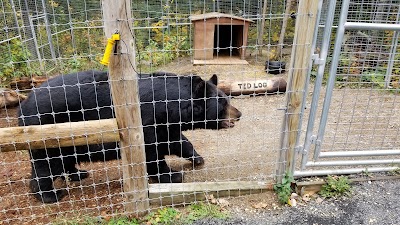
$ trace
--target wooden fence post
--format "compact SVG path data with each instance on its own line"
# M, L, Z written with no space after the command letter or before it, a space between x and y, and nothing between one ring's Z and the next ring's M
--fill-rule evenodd
M112 0L114 1L103 0L102 3L105 34L109 39L116 30L120 35L120 40L117 44L115 55L111 55L109 66L109 76L111 87L113 103L121 140L120 143L123 172L123 183L125 195L125 213L140 216L145 215L149 209L148 189L145 151L144 146L144 138L143 134L139 98L137 74L135 70L135 54L134 35L132 30L133 22L131 18L131 0Z
M296 25L293 49L292 50L292 59L289 74L289 78L287 92L287 99L286 112L283 124L284 133L282 137L280 161L282 163L279 167L277 174L278 183L280 181L279 176L282 176L285 172L291 175L295 168L296 148L298 143L299 133L301 129L301 109L303 106L303 96L306 94L304 90L307 78L312 53L311 51L318 10L318 1L312 0L300 0L298 10L298 15L296 21Z

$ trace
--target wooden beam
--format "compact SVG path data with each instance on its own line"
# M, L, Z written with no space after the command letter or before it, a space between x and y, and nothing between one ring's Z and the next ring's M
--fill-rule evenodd
M311 60L313 35L316 23L318 6L318 1L312 0L300 0L298 10L298 15L296 21L296 27L292 55L292 60L289 72L289 79L287 93L287 108L284 120L285 136L281 148L285 150L286 155L284 160L286 164L282 164L285 168L280 170L280 174L284 171L289 174L293 173L296 155L296 147L301 127L301 111L302 113L304 91Z
M207 195L212 195L216 198L242 196L244 195L262 193L268 191L272 191L274 183L270 182L244 181L232 181L230 182L205 182L185 183L179 184L175 183L165 184L149 184L149 196L152 204L169 205L183 203L190 203L194 201L206 200Z
M5 152L21 150L37 149L54 148L70 146L76 146L112 142L120 141L118 130L116 119L106 119L104 120L99 120L79 122L53 124L39 125L20 127L16 127L0 128L0 152Z
M136 72L134 35L131 26L133 26L133 21L131 17L131 0L110 1L102 0L105 35L110 38L117 29L120 35L120 41L117 43L116 54L110 56L109 71L110 81L112 96L116 118L121 137L120 145L123 175L123 185L125 197L125 205L124 209L127 214L133 214L137 216L144 216L149 210L148 189L144 138L142 126L138 87L138 77Z

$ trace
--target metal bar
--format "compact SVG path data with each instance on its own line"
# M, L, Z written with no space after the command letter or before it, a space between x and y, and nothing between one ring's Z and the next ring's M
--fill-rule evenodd
M10 41L14 39L21 39L21 37L19 34L18 36L12 37L8 39L4 40L0 40L0 44Z
M324 28L325 26L326 25L322 24L317 27L319 27ZM331 25L333 26L330 27L335 28L339 27L337 26Z
M386 164L398 164L400 163L400 159L383 159L379 160L351 160L329 161L309 162L307 163L307 167L314 167L333 166L348 166L367 165Z
M346 23L348 12L349 4L349 0L344 0L342 6L339 24L337 31L333 54L332 61L329 73L329 77L326 90L326 94L321 115L321 119L317 139L317 143L321 143L323 139L325 131L327 120L329 110L332 97L332 94L336 79L337 68L338 66L343 38L345 29L344 24ZM315 161L318 157L321 149L321 145L316 145L314 153L314 159Z
M369 151L345 151L325 152L321 152L319 156L321 158L341 157L353 157L372 156L379 156L396 155L400 155L400 150L371 150Z
M158 26L160 27L153 26L150 26L146 27L136 27L132 28L133 30L144 29L162 29L160 28L165 29L169 28L167 27L169 26Z
M43 71L44 71L44 67L41 55L40 54L39 48L38 45L36 33L35 28L33 24L33 22L30 16L28 15L29 22L32 35L32 36L34 43L37 56L38 62L39 60L40 70Z
M333 21L334 19L334 15L336 7L336 0L329 1L328 11L325 24L324 30L323 41L319 58L323 60L321 64L319 64L313 94L308 122L306 134L305 142L301 164L301 170L304 170L308 159L309 151L311 144L311 137L313 132L316 116L317 109L322 82L325 69L327 55L329 50L332 28ZM309 73L310 75L311 71L310 69Z
M391 78L391 74L393 69L394 60L396 52L399 39L399 36L400 32L395 30L393 39L392 41L391 50L388 62L388 66L385 77L385 88L389 88L388 87L390 83Z
M393 35L391 46L390 54L388 62L388 65L385 77L385 88L388 88L390 83L391 78L391 74L393 69L394 60L397 48L397 45L399 40L399 36L400 32L396 31L395 31ZM399 8L396 19L396 22L399 22L400 14L400 8Z
M17 29L18 35L16 38L20 38L20 40L22 40L21 27L20 28L19 21L17 15L16 8L13 0L10 0L11 8L12 6L13 14L14 18ZM12 39L5 40L8 41L13 39L15 38L10 38ZM2 42L3 41L0 41L0 45Z
M45 0L42 0L43 16L45 23L45 27L48 40L48 42L50 50L51 56L55 63L57 63L56 58L55 52L53 44L51 31L46 8Z
M380 30L389 31L387 30L396 31L400 31L400 24L395 24L377 23L370 23L352 22L346 22L344 25L345 29L350 30Z
M366 168L343 169L329 170L323 170L303 171L297 171L294 173L294 177L295 177L317 176L334 175L343 174L352 174L361 173L365 171L372 172L381 172L398 170L400 168L398 167L386 167L370 168L366 167Z

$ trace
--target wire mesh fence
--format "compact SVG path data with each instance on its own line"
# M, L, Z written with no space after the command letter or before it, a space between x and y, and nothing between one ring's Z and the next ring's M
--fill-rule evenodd
M399 41L397 31L385 30L350 30L345 34L335 83L338 89L343 89L342 93L337 95L333 94L335 100L341 105L331 111L332 115L330 123L335 126L336 131L331 140L330 149L363 150L379 150L396 148L398 140L391 139L393 132L397 132L395 127L391 131L391 122L396 123L397 101L398 71L392 69L399 67L398 56L399 52L398 45ZM352 1L349 7L349 15L347 21L352 22L384 23L399 24L399 5L393 1L383 1L378 3L371 1ZM345 130L340 132L340 126ZM348 98L349 94L353 98Z
M399 161L398 156L398 141L396 137L397 129L397 116L398 72L393 68L398 68L398 32L395 27L399 24L399 7L396 1L350 1L346 9L345 25L339 19L343 12L343 1L325 2L328 10L328 3L336 6L334 13L331 42L338 38L338 30L345 28L342 41L329 47L326 68L322 74L318 70L318 64L312 75L324 85L319 86L318 81L315 85L321 88L321 92L314 92L313 101L317 104L310 107L311 112L314 107L319 114L310 116L309 120L316 121L314 126L303 127L308 135L305 139L305 152L302 162L298 164L298 175L337 173L356 173L362 171L376 171L393 170ZM330 26L326 19L329 12L323 8L317 44L317 50L323 49L325 34L325 25ZM374 28L354 28L358 23L373 24ZM332 66L333 61L337 61L337 67ZM339 55L333 57L335 50ZM383 27L389 23L390 27ZM333 85L329 90L329 83ZM328 109L322 112L323 108ZM325 120L321 118L325 115ZM328 96L331 100L327 101Z
M12 89L0 88L0 124L3 142L0 146L0 219L5 224L27 223L32 222L45 223L86 216L104 217L125 214L132 202L126 202L127 196L147 192L150 206L144 210L153 210L165 206L179 207L201 200L211 193L218 197L262 192L273 181L279 168L287 159L277 161L282 152L281 136L291 132L305 134L309 110L294 112L303 119L303 128L290 131L281 128L286 103L284 95L269 95L269 92L286 92L286 83L276 83L278 77L288 81L288 71L296 72L310 69L307 63L299 67L290 67L292 48L310 48L311 43L295 44L295 23L301 24L296 18L315 18L313 14L297 13L299 1L225 0L208 1L198 0L131 1L130 20L117 20L117 32L125 22L131 27L129 34L135 41L135 52L128 51L130 44L123 38L117 44L136 66L140 102L116 103L114 97L127 98L132 86L127 87L131 74L122 74L124 78L112 79L99 62L103 55L108 36L104 34L105 12L99 0L52 0L0 0L0 47L2 55L0 62L1 87L9 85ZM339 62L322 152L374 150L396 150L398 146L398 109L399 61L398 32L389 31L362 30L346 32ZM399 24L399 6L397 1L354 0L350 2L347 20L353 22ZM136 168L145 168L146 176L127 177L123 174L131 157L120 153L138 147L145 148L146 160L129 165ZM141 125L121 128L115 119L117 110L131 113L135 107L140 107ZM323 30L330 1L321 1L321 18L314 52L318 54L324 41ZM127 182L142 179L149 183L146 189L126 193ZM143 130L144 144L139 144L140 135L123 147L117 143L138 130ZM309 87L305 86L295 90L289 90L289 94L307 94L316 79L313 69ZM337 31L342 1L337 1L333 29L334 36ZM313 25L303 25L297 29L314 33ZM334 46L329 44L327 69ZM329 77L327 71L321 80L325 83ZM312 98L306 95L305 108ZM386 155L385 160L397 160ZM274 68L270 61L278 61ZM116 91L112 84L120 84Z
M140 105L145 144L146 160L140 165L146 165L149 199L151 204L147 211L168 205L176 207L204 199L204 192L224 196L235 196L241 193L258 193L264 189L264 184L273 182L278 154L283 100L283 95L268 95L264 93L233 96L231 92L217 89L222 84L228 86L236 81L239 87L256 86L265 88L271 85L267 82L273 75L265 73L265 61L278 45L280 28L285 13L285 4L280 1L268 2L263 14L263 1L132 1L130 22L135 41L136 57L130 59L137 64L140 99L140 103L122 104L112 104L110 86L115 80L109 78L104 66L99 63L108 38L104 33L104 12L100 1L15 1L3 0L1 11L1 49L5 56L0 63L3 87L10 84L13 90L5 89L3 93L18 93L16 104L27 98L18 108L6 102L1 109L1 125L4 137L13 132L18 124L22 129L23 139L11 136L9 146L2 145L0 192L1 205L0 216L4 224L25 223L31 221L45 223L71 217L116 215L123 214L127 210L126 193L127 180L122 173L126 166L121 158L117 135L127 130L118 128L114 121L116 109L123 108L127 110ZM193 66L195 31L190 16L216 12L252 21L248 28L247 42L234 47L247 47L242 56L249 64ZM290 17L282 51L275 60L287 61L291 50L295 19ZM258 43L259 30L263 30L263 45ZM231 34L220 39L229 46ZM81 129L74 124L78 121L85 121ZM171 182L184 183L168 186L162 184ZM296 2L292 2L292 12L296 11ZM139 144L131 142L127 148L135 147ZM124 48L127 43L122 40L118 43ZM284 85L274 90L284 92ZM264 28L260 28L262 17L265 21ZM226 31L222 32L233 33L227 24ZM126 95L129 90L123 90L121 97ZM173 192L177 189L183 189L187 192ZM130 127L128 134L138 127ZM165 70L169 73L154 73Z

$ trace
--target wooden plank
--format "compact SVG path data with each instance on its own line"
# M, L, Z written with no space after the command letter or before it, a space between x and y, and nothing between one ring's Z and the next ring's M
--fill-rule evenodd
M215 28L214 24L197 21L194 25L195 32L194 33L194 59L199 60L209 60L213 59L214 37Z
M274 183L270 182L244 181L233 181L229 182L204 182L186 183L178 184L174 183L168 184L149 184L149 196L152 204L169 205L183 203L189 203L195 201L205 200L207 196L212 194L215 198L230 197L240 196L244 195L262 193L266 191L272 191Z
M117 123L115 119L105 119L103 120L99 120L79 122L38 125L19 127L14 127L0 128L0 152L6 152L20 150L54 148L70 146L76 146L112 142L120 141L119 133L117 131Z
M134 35L130 25L133 25L131 14L131 0L111 1L102 0L105 33L108 38L118 29L121 41L118 41L117 54L110 57L109 72L113 103L117 122L121 137L120 145L123 175L123 185L125 197L125 203L124 208L126 213L141 216L145 215L149 210L147 174L144 142L138 93L138 77L136 72Z
M295 148L298 142L297 138L301 128L299 127L301 115L300 115L303 104L303 100L304 90L307 78L307 74L310 66L311 52L313 36L317 17L318 1L310 0L300 0L299 5L298 14L295 33L294 52L292 55L293 59L293 63L290 68L289 73L289 80L287 96L287 109L284 122L286 129L285 134L286 136L284 145L281 149L286 149L286 167L285 169L287 173L291 173L294 169L296 154Z
M244 26L246 24L250 24L250 22L248 21L244 21L238 20L227 18L211 18L206 20L206 23L212 24L213 26L218 25L240 25ZM198 23L203 22L205 21L196 21Z
M215 18L233 20L235 21L239 21L243 22L244 21L249 22L253 22L252 20L243 18L243 17L234 16L234 15L227 14L216 12L210 12L212 13L207 13L203 14L195 15L190 16L189 19L192 21L196 21L201 20L201 21L213 19Z
M248 65L249 63L245 60L240 59L240 57L239 56L235 57L225 56L214 56L214 59L210 60L193 60L193 64L196 65Z

